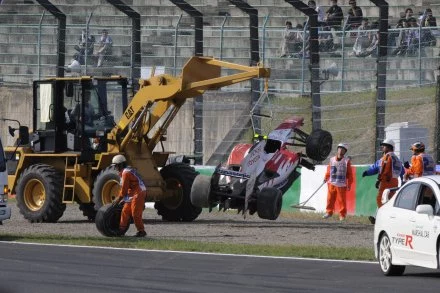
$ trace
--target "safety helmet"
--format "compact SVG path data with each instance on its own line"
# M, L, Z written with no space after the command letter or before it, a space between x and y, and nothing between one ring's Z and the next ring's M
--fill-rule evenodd
M416 142L411 145L410 150L419 152L423 152L425 149L425 145L421 142Z
M345 149L346 153L347 152L349 147L348 148L348 144L344 143L339 143L337 147L338 149L340 147Z
M121 164L126 162L126 160L125 156L119 154L115 156L114 156L112 160L112 165L114 165Z
M380 145L383 146L383 145L387 146L391 146L394 150L395 145L394 141L391 139L384 139Z

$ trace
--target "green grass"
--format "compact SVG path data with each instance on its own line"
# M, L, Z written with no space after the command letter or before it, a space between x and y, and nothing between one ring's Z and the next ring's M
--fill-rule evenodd
M373 250L369 248L316 246L266 245L232 244L199 242L178 240L160 240L147 238L141 239L132 237L114 238L88 237L68 237L56 235L26 235L4 234L0 236L0 241L14 241L32 243L48 243L53 244L76 245L95 246L125 248L140 249L169 250L177 251L202 252L229 254L260 255L265 256L292 257L302 257L328 259L353 260L361 260L374 261L374 254Z

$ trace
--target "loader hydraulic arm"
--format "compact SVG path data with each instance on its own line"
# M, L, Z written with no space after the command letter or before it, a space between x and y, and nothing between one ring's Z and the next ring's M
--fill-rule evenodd
M251 67L222 61L207 57L192 57L183 68L181 76L175 77L166 74L152 77L146 80L140 79L140 88L125 111L117 125L110 135L116 138L129 127L127 134L119 145L119 151L124 151L125 147L130 140L145 140L150 150L153 150L185 101L189 98L193 98L201 95L207 90L213 90L217 89L254 78L268 78L270 75L270 69L261 67ZM226 76L221 76L221 72L222 68L237 72ZM159 121L161 121L161 125L155 126Z

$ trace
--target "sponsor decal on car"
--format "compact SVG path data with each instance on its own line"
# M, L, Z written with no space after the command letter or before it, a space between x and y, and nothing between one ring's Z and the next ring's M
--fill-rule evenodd
M410 248L411 249L413 249L412 240L413 242L413 236L411 235L409 235L397 233L396 237L392 237L392 243L399 245L406 246Z
M412 231L412 235L417 237L428 238L429 238L429 231L426 231L417 229L413 229Z

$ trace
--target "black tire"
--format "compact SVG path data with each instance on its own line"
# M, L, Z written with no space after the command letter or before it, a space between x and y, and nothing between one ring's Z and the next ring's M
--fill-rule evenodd
M391 242L387 234L385 232L381 237L379 241L378 250L378 259L380 267L384 275L389 276L401 276L405 270L405 266L397 265L392 265L392 259Z
M32 165L25 169L18 180L16 190L16 196L17 206L24 218L31 222L49 222L53 223L58 221L62 216L66 208L66 205L62 203L63 185L63 177L56 169L51 166L42 164L35 164L37 165Z
M197 175L197 173L193 167L183 163L175 163L163 167L160 172L167 185L167 188L172 189L176 189L178 195L171 198L167 198L159 202L155 202L155 208L157 211L158 215L162 216L162 219L166 221L177 221L190 222L196 219L202 211L202 208L192 205L190 197L191 193L191 188L194 180Z
M306 152L307 156L313 160L318 161L323 161L327 158L331 151L333 142L332 135L327 131L321 129L317 129L312 132L306 139Z
M79 203L79 208L82 212L85 217L90 221L94 221L95 220L97 211L95 209L95 205L92 201L92 203Z
M257 195L257 212L259 217L263 219L272 220L276 220L281 212L282 202L282 192L278 189L271 187L264 187Z
M92 202L93 200L95 210L99 210L104 205L112 203L118 195L120 188L119 184L120 180L119 173L114 167L110 166L100 172L96 178L93 185L92 196Z
M211 176L208 176L199 174L195 179L192 185L191 192L191 202L193 206L204 208L209 208L211 205L210 195L211 187Z
M97 228L100 233L105 236L110 237L114 237L123 236L128 229L130 224L128 225L126 230L120 232L119 226L120 220L123 204L113 206L112 204L108 204L101 207L97 212L95 222Z

